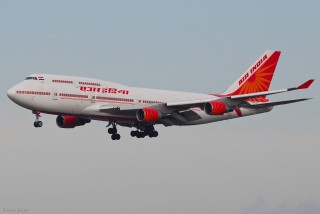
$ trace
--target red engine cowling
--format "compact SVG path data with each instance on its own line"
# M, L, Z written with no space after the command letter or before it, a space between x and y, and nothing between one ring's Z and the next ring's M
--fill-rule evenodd
M91 122L91 120L89 119L80 118L72 116L63 116L59 115L56 119L56 123L58 127L63 128L73 128L77 126L81 126Z
M230 111L230 107L229 109L228 107L225 103L221 102L208 102L210 103L205 103L204 106L204 110L207 114L212 115L223 115L225 113Z
M144 109L139 109L136 114L136 117L138 121L142 122L154 122L158 121L161 117L161 113L158 111L154 109L150 108L142 108Z

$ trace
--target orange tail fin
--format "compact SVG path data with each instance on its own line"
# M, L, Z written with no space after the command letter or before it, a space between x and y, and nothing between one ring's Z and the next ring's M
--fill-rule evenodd
M281 52L277 51L266 51L254 64L247 69L245 73L241 76L223 93L220 95L236 95L268 91L270 85L277 65Z

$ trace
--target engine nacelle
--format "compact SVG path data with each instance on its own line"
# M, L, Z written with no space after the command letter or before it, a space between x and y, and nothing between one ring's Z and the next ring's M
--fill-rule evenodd
M160 112L158 110L150 108L141 108L143 109L139 109L136 113L136 117L138 121L143 122L155 122L159 120L162 117Z
M86 119L80 118L73 116L63 116L59 115L56 119L56 123L58 127L63 128L73 128L77 126L81 126L87 124L85 123L90 123L91 121L90 119Z
M204 105L204 111L209 115L222 115L227 112L230 112L231 110L225 103L221 102L215 102L216 101L212 102L206 103Z

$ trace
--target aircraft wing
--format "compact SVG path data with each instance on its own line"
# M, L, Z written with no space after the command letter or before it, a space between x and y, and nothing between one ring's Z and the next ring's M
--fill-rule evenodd
M99 107L99 111L109 113L109 112L124 111L128 111L137 109L142 108L145 106L143 105L138 105L122 104L115 104L111 105L110 104L106 105L100 105Z
M125 112L133 111L144 108L153 108L158 109L165 104L139 104L135 105L131 104L115 104L113 105L100 105L99 107L99 111L101 112L110 113Z
M291 103L304 101L310 98L283 101L262 103L250 103L245 100L252 98L275 94L282 93L295 90L306 89L312 84L314 80L309 80L297 87L263 92L244 94L240 95L224 96L216 96L212 98L204 99L182 101L165 103L149 104L111 104L96 104L88 107L85 111L89 112L93 112L108 113L120 115L134 116L137 110L145 108L150 108L158 110L166 114L170 114L174 112L180 112L188 110L191 108L203 108L204 104L206 103L215 101L222 102L232 107L240 107L257 108L268 107L287 104Z
M86 108L87 109L83 110L89 114L95 114L100 113L98 114L103 115L105 113L127 116L135 116L137 110L145 108L151 108L159 110L164 110L165 104L161 103L153 104L125 104L119 103L115 104L109 103L111 104L94 104Z

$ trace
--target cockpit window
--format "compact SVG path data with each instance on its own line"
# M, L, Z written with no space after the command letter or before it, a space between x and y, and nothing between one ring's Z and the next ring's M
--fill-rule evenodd
M24 79L26 80L38 80L37 77L28 77L26 78Z

